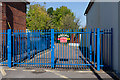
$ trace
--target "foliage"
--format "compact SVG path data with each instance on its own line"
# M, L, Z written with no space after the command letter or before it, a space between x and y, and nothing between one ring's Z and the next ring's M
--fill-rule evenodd
M64 6L60 7L61 8L56 8L56 10L53 10L53 7L48 8L46 12L46 10L45 7L38 4L33 4L35 5L30 5L28 10L29 10L27 13L27 25L28 29L32 30L45 29L49 29L51 28L60 30L61 29L78 29L80 25L78 24L80 24L79 21L80 23L79 19L78 19L75 17L73 12L71 12L71 10Z
M51 16L53 15L53 7L51 7L47 9L47 15L48 13L50 17Z
M60 26L62 25L61 21L65 15L66 16L68 14L73 16L74 18L74 15L71 11L71 10L64 6L63 6L59 8L56 8L56 10L54 10L52 16L52 20L53 28L56 29L64 29Z
M77 19L73 16L68 14L66 16L62 17L61 22L61 29L78 29L79 27L79 19Z
M51 18L48 16L46 11L44 7L45 6L41 6L38 4L34 4L36 5L30 5L29 7L29 11L27 13L27 20L26 18L27 22L27 25L28 29L32 30L45 29L49 29L50 28L48 24Z

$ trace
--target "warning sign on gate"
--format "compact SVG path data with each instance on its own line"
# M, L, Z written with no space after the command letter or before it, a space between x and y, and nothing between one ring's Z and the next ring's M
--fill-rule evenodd
M67 43L67 37L61 37L60 40L60 42Z
M57 37L58 42L62 43L66 43L69 42L70 38L69 39L69 35L65 34L62 34L58 35L58 39Z

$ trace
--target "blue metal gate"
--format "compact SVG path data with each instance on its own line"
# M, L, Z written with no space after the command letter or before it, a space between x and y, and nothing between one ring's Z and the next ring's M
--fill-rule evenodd
M108 30L103 30L98 28L96 29L87 29L67 30L53 30L55 29L47 30L34 30L30 31L16 30L11 31L11 29L8 29L6 33L6 31L1 32L1 40L2 38L1 45L1 64L4 65L8 65L8 67L14 66L18 66L18 67L22 66L37 67L42 67L61 68L90 68L90 66L94 66L95 69L96 67L98 71L102 68L106 66L106 65L111 67L112 63L112 29ZM61 37L58 35L67 36L69 37L65 37L59 38L57 37ZM108 42L105 41L108 40Z

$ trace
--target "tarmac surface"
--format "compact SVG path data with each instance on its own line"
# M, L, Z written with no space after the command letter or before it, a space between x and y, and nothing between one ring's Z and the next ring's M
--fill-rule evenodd
M41 64L25 64L17 65L11 68L5 67L1 67L0 71L0 78L2 78L2 80L26 80L31 79L31 80L35 79L35 80L39 79L44 80L48 80L48 78L52 80L56 79L57 80L61 79L62 80L77 80L81 79L86 80L86 79L91 80L95 79L103 80L101 79L110 80L115 80L119 79L112 73L114 72L106 72L102 70L100 71L98 71L94 69L72 69L56 68L58 67L81 67L79 66L69 66L64 65L60 66L61 65L56 65L56 67L55 69L51 69L51 66L49 65L47 64L51 63L51 51L49 48L48 50L41 52L35 55L33 58L29 59L28 59L21 63L47 63L43 65ZM79 48L80 47L75 47L71 46L64 44L66 45L60 44L56 44L54 45L58 47L56 47L54 52L55 54L56 64L83 64L89 64L85 57L83 57ZM46 68L44 68L46 66L48 67ZM48 66L50 67L49 69ZM111 74L113 75L110 75Z

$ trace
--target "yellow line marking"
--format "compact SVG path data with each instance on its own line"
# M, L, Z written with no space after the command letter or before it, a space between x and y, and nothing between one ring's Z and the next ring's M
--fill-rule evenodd
M61 71L49 70L44 70L47 72L61 72Z
M73 72L85 73L94 73L91 71L75 71Z
M47 70L45 69L46 72L51 72L49 71L54 72L73 72L86 73L94 73L91 71L63 71L51 70Z
M47 72L51 72L55 74L56 75L60 76L60 77L68 80L72 80L67 77L58 73L55 72L57 71L49 70L44 70Z
M3 69L0 70L3 76L7 75L6 74L5 70Z
M7 70L13 70L14 71L18 69L4 69Z

